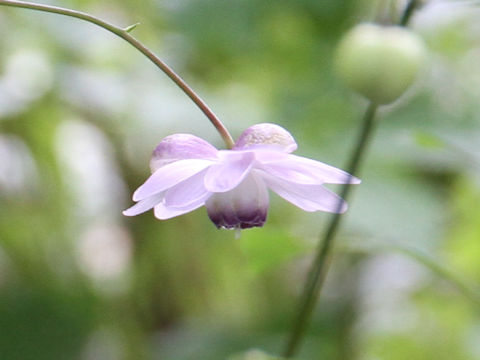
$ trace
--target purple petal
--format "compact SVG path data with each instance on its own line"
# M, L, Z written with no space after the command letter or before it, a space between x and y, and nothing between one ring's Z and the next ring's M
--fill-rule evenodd
M225 228L229 229L238 228L248 228L256 226L263 226L266 219L269 203L269 199L267 187L261 178L253 172L244 179L242 183L231 191L223 193L215 193L206 201L206 207L210 218L218 228Z
M205 188L204 183L204 177L207 170L205 170L185 180L166 191L165 198L165 202L164 202L167 207L174 207L179 208L187 206L194 202L196 202L200 199L205 200L211 193Z
M124 211L123 210L123 215L128 216L134 216L142 213L147 211L151 209L156 205L162 202L164 195L165 194L161 193L146 198L140 201L128 209Z
M291 134L286 130L278 125L269 123L263 123L254 125L248 128L243 132L235 143L234 150L243 150L249 148L259 148L263 147L272 148L289 153L297 149L297 145Z
M213 192L223 192L230 191L242 182L242 181L250 171L254 158L255 158L253 152L239 152L227 150L228 151L219 151L218 154L221 160L221 164L212 165L208 170L205 176L204 182L206 190Z
M257 167L275 177L297 183L302 184L320 184L324 183L341 184L348 183L353 184L357 184L362 181L344 171L337 168L318 161L294 155L288 155L283 159L278 159L268 158L267 154L262 159L258 159L261 165Z
M334 193L320 185L309 185L294 183L268 176L264 176L263 178L268 187L283 198L298 207L308 212L319 211L323 211L337 213L337 212L342 213L347 210L347 206L346 202Z
M153 172L165 165L174 161L185 159L214 159L216 156L217 149L201 138L188 134L175 134L166 137L160 142L153 152L150 163L151 170Z
M165 204L161 203L155 206L154 210L154 214L157 219L164 220L169 219L192 211L204 205L207 197L206 195L205 198L200 198L191 203L187 206L181 208L169 207L165 206Z
M210 166L214 163L213 161L201 159L188 159L184 160L179 160L168 164L158 169L147 179L145 183L138 188L133 195L133 200L136 201L141 200L150 196L168 189L192 176Z

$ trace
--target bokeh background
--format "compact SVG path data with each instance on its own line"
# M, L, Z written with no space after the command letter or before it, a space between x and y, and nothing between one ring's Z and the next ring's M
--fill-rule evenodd
M203 209L169 221L157 221L150 212L134 218L123 217L121 211L131 205L130 193L146 179L151 151L162 138L172 133L189 132L222 147L220 138L206 118L171 81L127 43L100 28L73 18L0 6L0 360L102 359L223 360L236 353L257 347L273 354L281 354L295 313L298 297L318 238L330 217L325 213L305 213L273 195L266 226L242 232L238 240L231 231L215 229ZM333 266L299 359L397 360L474 360L480 358L480 116L480 7L473 1L431 1L415 14L411 26L425 41L429 51L428 63L414 87L397 102L380 110L381 122L360 175L363 181L355 190L335 251ZM361 21L395 22L405 1L311 0L141 0L62 0L49 3L86 11L123 27L140 21L133 34L173 67L207 101L236 138L244 128L259 122L274 122L288 128L299 144L298 154L344 168L366 101L349 91L336 77L331 64L336 43L344 32Z

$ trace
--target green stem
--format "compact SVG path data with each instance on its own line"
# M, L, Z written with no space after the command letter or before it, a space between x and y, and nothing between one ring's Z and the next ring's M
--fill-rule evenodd
M332 217L325 233L319 245L317 253L310 269L300 301L299 311L294 323L284 354L284 358L290 358L296 354L300 346L316 303L320 295L324 280L329 268L331 260L331 249L336 233L341 221L341 215L337 212ZM363 118L356 145L354 149L347 167L347 172L353 175L357 175L359 167L364 156L374 129L375 121L374 121L378 105L370 102ZM419 4L419 0L410 0L402 13L399 23L400 26L406 26L408 23L415 9ZM340 196L347 201L351 188L350 184L345 184L342 188ZM338 211L341 205L339 204Z
M195 103L211 122L219 133L228 148L233 148L234 141L226 128L220 120L207 105L182 78L178 75L165 63L139 41L128 33L133 29L132 27L122 28L118 27L98 18L86 13L64 8L20 1L10 0L0 0L0 5L29 9L63 15L83 20L94 24L107 30L123 39L133 46L150 60L161 70Z
M327 272L329 267L331 248L336 232L341 221L341 214L337 211L332 217L324 236L312 265L307 280L300 302L299 313L296 320L284 354L286 358L294 356L298 349L305 333L308 323L318 298ZM347 170L351 174L356 174L374 130L375 120L377 105L370 103L364 115L356 145L352 154ZM341 197L347 201L352 186L345 184L341 191ZM341 205L339 204L339 211Z
M410 0L404 10L400 19L399 24L401 26L406 26L410 20L412 15L413 15L414 11L420 4L420 0Z

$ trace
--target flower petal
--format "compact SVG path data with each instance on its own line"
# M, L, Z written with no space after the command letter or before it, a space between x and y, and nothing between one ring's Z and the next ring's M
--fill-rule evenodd
M200 198L191 203L187 206L179 208L173 207L168 207L163 203L156 205L154 209L154 214L157 219L164 220L169 219L192 211L204 205L206 200L210 194L204 198Z
M185 180L166 191L165 198L165 206L170 207L180 208L188 206L192 203L197 201L200 199L206 199L211 193L205 188L204 183L204 179L205 173L209 170L205 170Z
M303 157L288 154L285 158L276 160L274 159L270 160L267 155L260 159L257 155L257 159L261 163L257 167L275 177L300 184L316 184L318 185L323 183L342 184L346 183L357 184L362 181L342 170L324 163Z
M288 153L292 152L297 149L297 145L291 134L285 129L278 125L270 123L262 123L251 126L243 132L235 143L234 150L243 150L249 148L253 149L266 147L267 148L271 148Z
M165 165L174 161L185 159L198 159L202 158L207 159L214 159L218 150L206 141L200 138L190 134L175 134L166 137L159 143L153 152L150 163L150 167L153 172Z
M163 191L192 176L210 166L215 162L203 159L186 159L184 160L179 160L168 164L158 169L147 179L145 183L138 188L133 195L133 200L136 201L144 199L150 196Z
M162 202L164 196L163 192L155 195L146 198L140 201L128 209L124 211L123 210L123 215L128 216L134 216L142 213L147 211L151 209L156 205Z
M205 176L204 182L206 190L213 192L225 192L231 190L241 183L245 176L249 173L255 158L253 152L239 152L228 150L226 151L219 151L218 154L221 160L221 164L212 165L208 170Z
M344 213L347 209L347 203L337 195L321 185L309 185L294 183L269 176L264 175L263 178L268 187L283 198L298 207L308 212L319 211L323 211L337 213Z
M214 193L205 203L210 218L218 228L225 228L229 229L238 228L248 228L256 226L263 226L266 219L269 203L269 197L267 188L260 176L252 172L235 188L231 191L222 193Z

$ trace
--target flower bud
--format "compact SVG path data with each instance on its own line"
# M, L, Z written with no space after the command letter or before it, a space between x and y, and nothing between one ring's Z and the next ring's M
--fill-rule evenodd
M397 26L383 26L371 24L361 24L349 31L343 38L338 47L335 60L335 66L339 75L348 86L377 104L386 104L395 100L404 93L414 80L425 59L425 48L422 40L408 29Z

